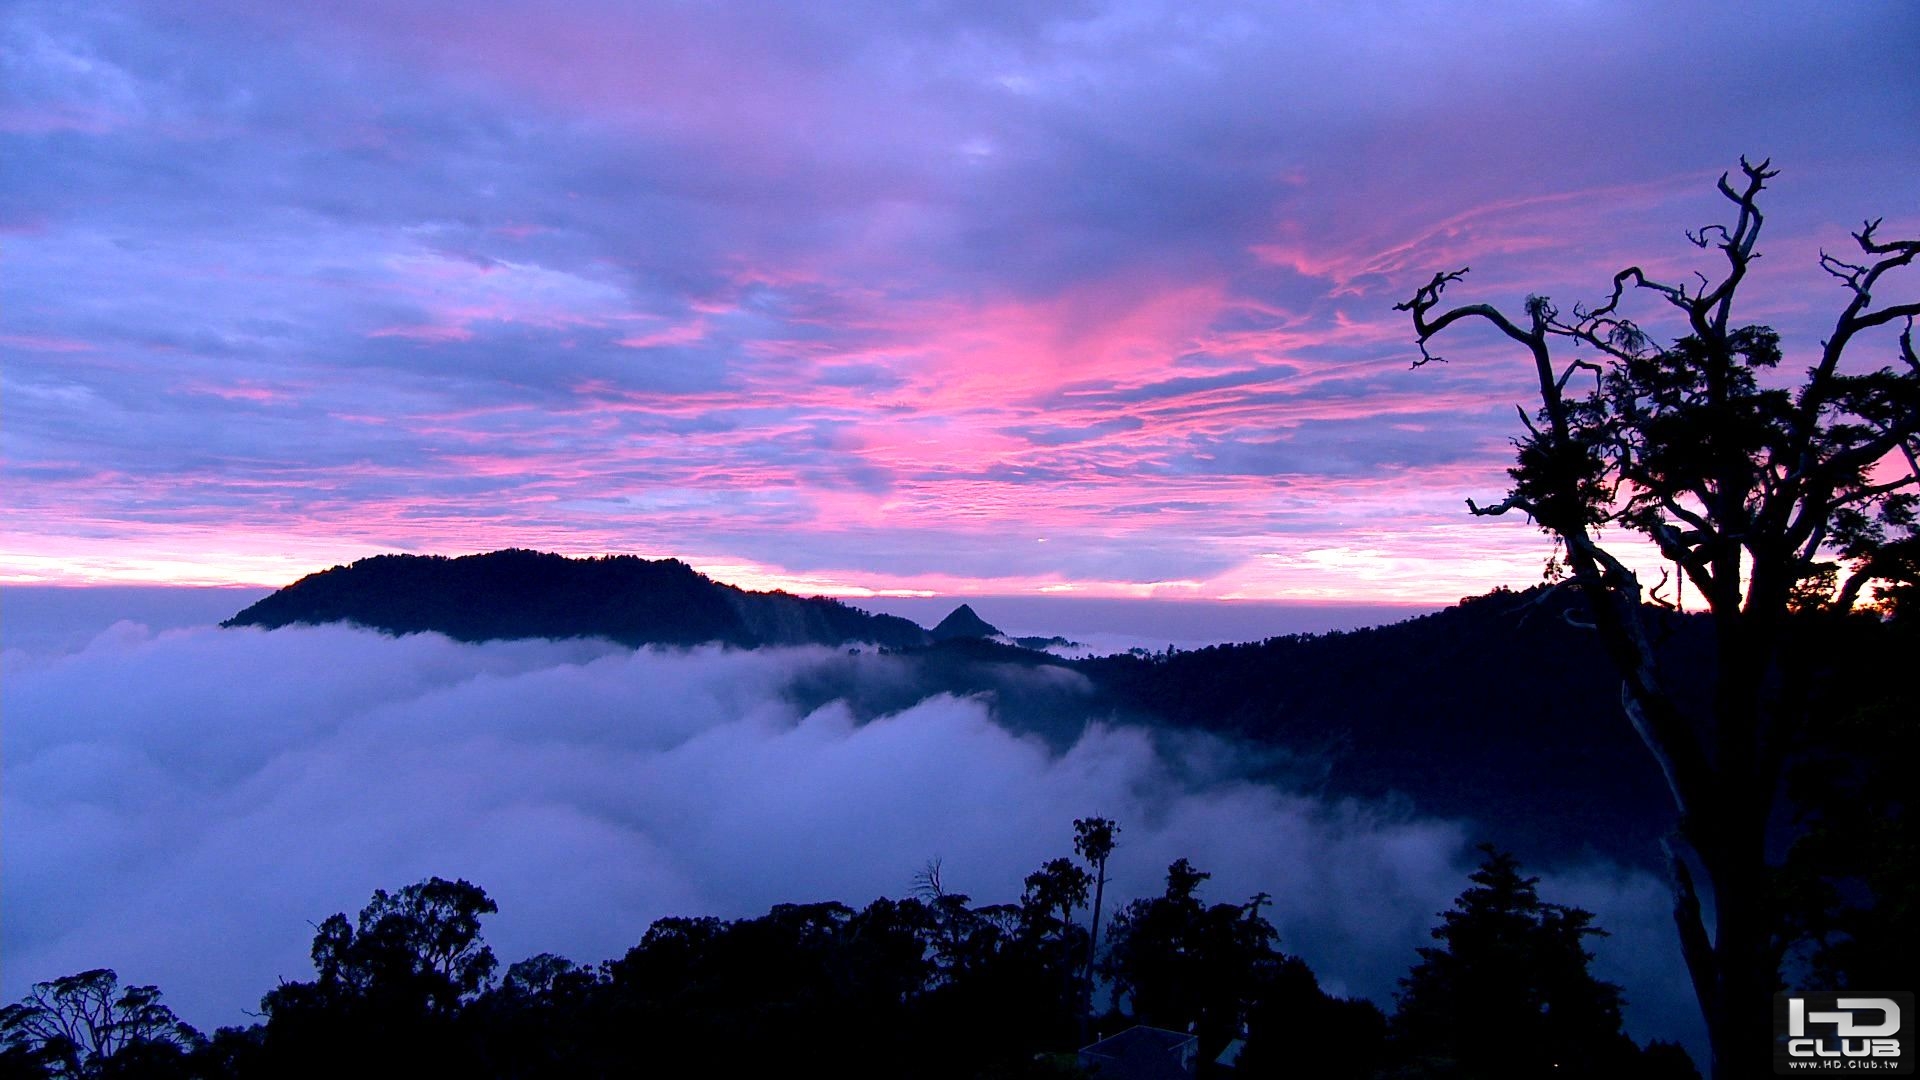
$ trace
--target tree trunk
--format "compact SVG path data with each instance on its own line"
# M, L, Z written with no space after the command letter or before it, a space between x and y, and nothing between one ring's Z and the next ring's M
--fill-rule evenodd
M1705 921L1687 875L1676 874L1676 920L1707 1028L1711 1049L1710 1075L1718 1080L1767 1075L1771 1067L1771 997L1778 984L1778 956L1773 943L1771 875L1765 847L1778 779L1761 735L1776 682L1774 627L1757 622L1738 608L1736 597L1733 608L1716 611L1716 682L1710 742L1713 752L1705 789L1687 793L1680 830L1705 872L1710 886L1713 928L1710 951L1706 947Z
M1710 977L1710 994L1701 994L1712 1054L1710 1076L1720 1080L1768 1075L1771 1067L1771 997L1779 982L1767 902L1770 873L1764 857L1764 828L1751 828L1743 817L1735 832L1722 829L1716 841L1699 854L1712 886L1714 931L1709 973L1694 972L1697 985L1703 973ZM1689 928L1685 913L1676 911L1683 937L1698 930L1699 922Z
M1081 1011L1081 1041L1084 1046L1087 1042L1093 991L1093 969L1096 956L1105 880L1105 861L1103 857L1096 866L1095 889L1090 935L1083 980L1084 1007Z

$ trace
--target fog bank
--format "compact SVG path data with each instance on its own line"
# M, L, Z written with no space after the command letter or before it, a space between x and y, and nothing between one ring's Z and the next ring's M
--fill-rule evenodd
M33 981L104 965L128 982L157 983L184 1017L203 1027L242 1022L276 980L308 977L312 922L363 906L371 892L438 875L476 881L501 905L485 932L504 964L546 950L588 963L622 954L656 917L677 914L753 915L778 902L904 896L927 859L942 858L947 884L984 902L1016 899L1024 874L1070 849L1072 818L1099 813L1122 823L1109 902L1159 893L1166 864L1182 855L1214 874L1203 895L1218 902L1269 892L1283 948L1303 955L1330 987L1386 1003L1441 909L1463 888L1476 856L1459 826L1278 790L1242 776L1232 747L1209 738L1161 738L1090 715L1064 752L1000 726L992 697L933 696L869 720L838 700L807 711L797 687L828 682L883 687L895 699L913 668L898 658L828 649L631 651L592 641L460 644L432 634L395 638L343 627L158 632L123 622L74 653L9 650L4 657L4 760L0 994L13 1001ZM1637 1034L1684 1035L1692 1023L1657 881L1604 866L1548 876L1546 898L1591 907L1615 936L1598 944L1602 973L1628 984Z

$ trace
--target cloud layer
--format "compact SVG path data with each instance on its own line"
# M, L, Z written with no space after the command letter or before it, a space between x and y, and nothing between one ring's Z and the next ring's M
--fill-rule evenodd
M1771 154L1783 170L1748 316L1776 322L1803 348L1835 305L1812 259L1855 221L1920 205L1920 179L1890 164L1920 158L1914 22L1896 7L1767 5L1676 16L1664 6L1484 4L1468 11L1260 9L1231 4L673 6L669 5L70 3L23 0L0 13L0 199L7 504L0 508L0 576L283 584L302 571L382 550L474 551L503 546L679 555L802 587L1014 591L1070 584L1091 592L1442 600L1534 574L1541 543L1527 528L1464 523L1460 500L1498 491L1527 370L1469 335L1449 344L1449 368L1410 373L1407 326L1389 307L1433 271L1472 263L1474 295L1512 305L1531 290L1588 298L1628 261L1684 281L1694 263L1678 232L1720 216L1710 179L1744 153Z
M17 997L30 982L96 966L114 966L125 981L158 983L187 1018L204 1026L237 1022L278 979L304 976L312 923L335 911L355 912L372 892L437 874L480 882L502 907L486 932L505 962L548 950L588 963L621 954L660 915L760 913L775 902L903 896L928 858L942 858L948 883L984 902L1015 899L1024 874L1070 849L1071 818L1097 813L1119 819L1123 829L1111 893L1120 900L1158 893L1166 864L1183 855L1215 874L1207 895L1223 902L1269 891L1285 948L1302 953L1332 987L1386 1001L1438 912L1462 889L1473 856L1457 826L1350 803L1334 805L1243 779L1232 746L1108 725L1094 715L1064 751L1001 726L992 700L913 695L910 670L893 658L823 650L630 652L591 642L460 645L429 634L395 640L344 628L153 633L123 622L78 653L5 653L4 804L4 996ZM1627 984L1640 1034L1690 1035L1693 1022L1655 880L1612 868L1586 866L1549 875L1546 896L1594 908L1616 936L1600 945L1602 972ZM808 708L802 686L861 685L872 691ZM847 700L902 698L915 704L884 716L856 716Z

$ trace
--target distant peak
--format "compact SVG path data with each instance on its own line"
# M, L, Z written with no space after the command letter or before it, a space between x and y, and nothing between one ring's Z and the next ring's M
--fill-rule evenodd
M936 642L960 638L989 638L1001 635L999 630L979 617L968 604L963 603L946 616L931 632Z

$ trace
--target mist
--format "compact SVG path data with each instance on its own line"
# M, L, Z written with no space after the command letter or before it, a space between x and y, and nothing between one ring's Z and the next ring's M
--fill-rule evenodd
M940 858L946 885L983 903L1016 900L1024 875L1070 850L1072 818L1098 813L1121 823L1108 903L1159 894L1166 865L1182 855L1213 875L1202 896L1217 903L1269 892L1283 949L1303 956L1330 988L1385 1004L1479 857L1461 824L1283 789L1249 771L1253 756L1217 739L1131 727L1087 710L1055 719L1078 735L1045 739L1002 723L999 696L918 695L910 659L829 649L633 651L595 641L459 643L432 634L394 638L347 627L161 630L121 622L76 651L8 650L4 656L4 759L0 994L16 1000L32 982L94 967L115 967L124 983L157 983L184 1018L204 1028L243 1022L277 980L309 978L312 925L335 911L355 913L373 892L437 875L480 883L500 905L484 932L504 964L544 950L589 963L620 955L662 915L758 915L775 903L905 896L928 859ZM1693 1040L1697 1023L1668 926L1662 884L1645 873L1596 863L1542 869L1544 898L1591 908L1613 936L1595 943L1598 973L1626 985L1634 1034ZM1069 711L1086 688L1072 671L1043 670L1050 708ZM876 713L858 701L912 702ZM820 685L851 689L821 704Z

